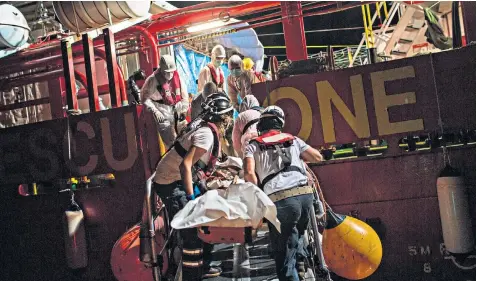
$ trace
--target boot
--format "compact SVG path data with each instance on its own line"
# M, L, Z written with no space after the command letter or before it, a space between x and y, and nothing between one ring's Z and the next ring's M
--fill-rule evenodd
M296 267L298 274L299 280L301 281L305 280L305 272L306 274L305 262L303 261L298 261L297 260Z
M222 274L222 269L219 267L213 266L209 266L205 268L204 267L203 276L201 277L206 278L212 278L220 276L221 272Z

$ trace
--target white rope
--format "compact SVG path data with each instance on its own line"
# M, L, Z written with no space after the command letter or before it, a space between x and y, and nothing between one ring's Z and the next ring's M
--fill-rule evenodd
M444 140L444 130L442 118L441 113L440 103L437 88L437 84L436 80L434 67L433 62L433 57L434 56L430 55L430 58L432 73L436 98L438 113L438 124L440 128L442 137ZM450 157L447 150L445 142L442 146L443 155L444 165L448 164L449 165L451 164Z
M464 270L468 270L476 268L476 264L474 263L473 265L467 266L462 265L457 262L455 256L446 256L448 257L444 257L444 259L451 259L454 264L454 265L460 269ZM475 259L475 255L471 255L471 256L466 257L466 259Z
M431 9L435 6L441 2L442 1L437 1L437 2L430 6L429 9Z

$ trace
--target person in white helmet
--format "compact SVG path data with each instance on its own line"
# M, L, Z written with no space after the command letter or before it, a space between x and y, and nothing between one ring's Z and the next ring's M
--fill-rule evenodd
M260 118L261 113L263 109L259 104L258 100L252 95L247 95L242 101L239 107L239 114L235 120L232 133L233 147L238 156L242 158L244 153L243 154L243 149L247 146L250 140L256 138L258 134L256 126Z
M282 132L285 122L285 118L283 110L277 106L269 106L263 111L257 124L258 137L250 141L245 149L244 172L245 180L259 186L277 206L277 217L281 223L281 233L273 225L269 224L271 244L273 245L273 255L275 260L277 273L279 281L296 281L303 280L305 271L304 262L306 253L303 247L303 238L305 230L309 222L310 211L313 203L313 188L308 185L308 180L303 160L307 162L317 162L322 161L322 156L319 151L311 147L297 137Z
M212 82L207 82L204 87L203 92L197 95L196 95L192 101L191 106L191 120L194 120L202 111L203 110L202 105L209 96L218 91L216 85Z
M160 66L152 75L147 78L142 88L142 103L153 113L161 137L167 149L172 145L178 133L187 123L185 118L189 107L189 97L185 83L182 82L176 69L174 58L169 55L163 55L160 60Z
M199 74L198 83L198 91L199 93L203 92L203 88L207 82L211 82L215 83L218 89L219 90L223 91L225 78L222 69L219 67L224 63L226 56L226 52L223 46L217 45L211 50L211 63L207 64L204 68L202 68Z
M231 74L227 78L227 93L233 104L236 110L238 107L238 96L240 93L241 86L240 88L239 78L243 71L243 65L241 57L237 55L232 55L228 61L228 68Z

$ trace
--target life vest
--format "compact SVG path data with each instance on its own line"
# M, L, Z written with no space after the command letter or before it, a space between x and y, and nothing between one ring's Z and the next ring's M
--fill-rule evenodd
M166 81L163 77L159 77L159 72L155 73L155 77L158 83L157 90L160 94L162 98L162 103L169 105L174 105L182 100L181 91L181 84L179 76L177 71L174 71L172 80L170 82ZM178 89L180 94L176 94Z
M216 84L217 88L223 88L224 80L224 75L220 68L219 69L220 77L217 77L216 69L214 65L211 63L207 64L207 66L209 69L212 77L212 81Z
M256 118L256 119L251 120L248 122L247 122L242 131L242 135L244 135L247 130L253 125L259 122L260 118ZM261 113L263 109L263 108L259 106L256 106L249 109L255 110Z
M265 82L266 80L262 73L258 72L253 72L255 73L255 77L260 81L258 82Z
M200 128L207 126L212 130L214 140L212 152L207 165L200 158L197 163L194 164L193 169L193 181L196 182L200 181L208 177L212 174L215 169L216 163L219 157L221 149L220 141L219 132L214 123L206 122L201 119L197 119L187 125L187 127L182 130L179 137L178 136L172 147L174 147L177 153L183 158L185 157L188 151L180 144L179 139L184 135L192 131L192 132L196 131Z
M279 155L282 160L283 168L277 167L269 169L272 173L268 175L261 179L259 187L263 189L265 185L277 175L283 172L294 171L299 172L306 176L306 171L301 167L290 165L292 164L291 153L291 147L294 143L295 137L292 135L273 130L251 140L250 143L254 142L258 144L259 149L263 151L268 150L272 150ZM279 161L275 161L274 164L279 165Z

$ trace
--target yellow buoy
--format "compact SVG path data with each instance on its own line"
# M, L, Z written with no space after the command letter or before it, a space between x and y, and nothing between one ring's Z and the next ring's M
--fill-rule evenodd
M323 234L323 243L324 257L329 269L336 274L342 277L352 280L358 280L368 277L376 271L382 259L382 245L380 239L374 229L364 222L355 218L334 213L331 209L327 209L327 225Z

